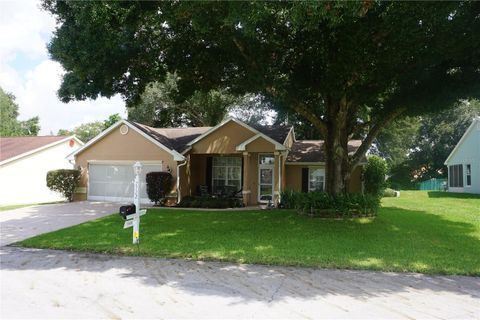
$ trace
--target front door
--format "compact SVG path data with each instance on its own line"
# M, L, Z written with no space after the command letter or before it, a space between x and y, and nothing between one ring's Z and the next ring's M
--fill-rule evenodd
M274 183L274 156L269 154L270 155L265 155L259 154L258 177L258 201L263 203L273 201Z

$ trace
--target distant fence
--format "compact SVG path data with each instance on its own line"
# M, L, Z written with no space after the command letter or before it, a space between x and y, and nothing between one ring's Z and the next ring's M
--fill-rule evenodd
M419 183L418 185L418 189L421 190L434 190L441 191L445 190L447 179L438 179L432 178L434 179L427 180Z

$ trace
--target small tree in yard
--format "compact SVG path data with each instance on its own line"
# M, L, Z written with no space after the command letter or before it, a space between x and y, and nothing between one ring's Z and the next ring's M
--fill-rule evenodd
M81 173L79 170L71 169L60 169L47 172L47 178L46 176L47 187L53 191L61 193L69 201L73 201L73 197L75 190L78 185L80 178Z
M165 198L166 194L167 194L171 191L173 178L169 172L151 172L146 175L147 192L149 199L157 205L161 200Z
M368 158L368 162L365 168L364 175L364 179L365 193L373 195L381 195L383 192L386 186L385 178L388 171L388 167L386 161L382 158L378 156L372 156Z

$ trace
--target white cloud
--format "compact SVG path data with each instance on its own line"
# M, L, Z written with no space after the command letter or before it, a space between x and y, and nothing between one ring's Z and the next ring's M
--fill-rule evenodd
M6 90L13 93L19 106L20 119L25 119L39 115L41 128L40 134L56 134L59 129L70 129L82 123L98 120L103 120L113 113L119 113L122 117L126 116L123 100L117 95L111 99L101 98L95 100L77 101L65 104L60 101L56 94L61 82L61 77L64 71L59 63L49 60L46 48L46 43L50 38L55 26L55 20L48 13L40 10L38 1L20 1L4 2L0 1L0 86Z
M2 61L14 59L16 55L22 53L28 55L31 59L46 58L47 54L45 36L49 37L55 26L55 20L52 16L41 10L37 1L0 1L0 57Z

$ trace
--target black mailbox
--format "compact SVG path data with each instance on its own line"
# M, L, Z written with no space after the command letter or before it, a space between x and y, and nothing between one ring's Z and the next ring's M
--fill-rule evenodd
M129 215L136 213L136 206L133 204L129 204L131 205L125 205L120 207L119 212L120 216L122 216L122 218L126 220L126 217Z

